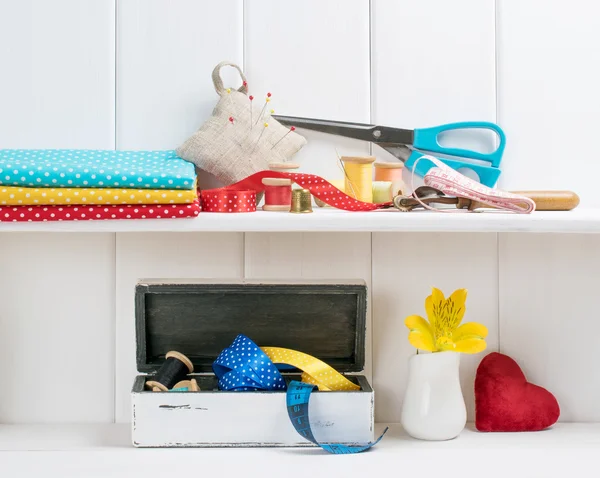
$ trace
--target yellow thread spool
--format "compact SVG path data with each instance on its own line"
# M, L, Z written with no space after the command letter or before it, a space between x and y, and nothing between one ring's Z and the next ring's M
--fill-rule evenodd
M328 182L332 184L335 187L343 192L345 192L345 180L343 179L335 179L333 180L328 180ZM320 207L331 207L316 197L314 197L316 205Z
M343 162L345 173L345 193L359 201L368 202L373 202L372 184L373 172L373 164L376 158L372 156L364 157L352 157L342 156L341 161Z

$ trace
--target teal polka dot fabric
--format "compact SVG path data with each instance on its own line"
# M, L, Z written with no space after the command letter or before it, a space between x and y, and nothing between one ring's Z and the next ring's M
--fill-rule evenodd
M65 150L0 149L0 185L28 187L67 187L159 189L194 189L196 177L194 165L178 157L175 151L122 151L100 150Z

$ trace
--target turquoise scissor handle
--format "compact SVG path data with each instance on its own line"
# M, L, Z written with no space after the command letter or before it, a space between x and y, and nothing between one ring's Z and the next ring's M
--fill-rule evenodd
M414 134L413 146L418 149L430 152L434 152L452 156L488 161L495 167L499 167L505 147L506 139L504 132L498 125L488 122L457 122L429 128L415 129ZM491 153L482 153L475 151L456 148L449 148L441 146L438 141L439 134L448 131L463 129L484 129L493 131L499 136L499 144L497 149Z
M491 188L494 187L500 175L501 170L495 167L488 166L460 161L443 158L436 158L453 169L466 168L473 170L478 175L480 183ZM434 163L426 158L419 160L414 171L418 176L423 177L431 168L436 167ZM411 173L414 165L418 158L422 157L423 153L414 150L405 162L404 167Z

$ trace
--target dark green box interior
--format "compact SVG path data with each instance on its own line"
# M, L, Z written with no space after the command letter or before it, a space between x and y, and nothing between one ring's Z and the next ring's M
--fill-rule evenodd
M176 350L188 356L193 361L195 373L212 372L212 364L220 352L232 342L238 334L245 334L260 346L275 346L297 350L319 358L341 372L357 372L363 369L365 360L366 288L364 281L343 282L319 281L308 283L278 283L250 282L212 283L200 281L155 281L141 281L136 287L135 301L136 307L137 366L140 372L154 372L160 367L168 350Z

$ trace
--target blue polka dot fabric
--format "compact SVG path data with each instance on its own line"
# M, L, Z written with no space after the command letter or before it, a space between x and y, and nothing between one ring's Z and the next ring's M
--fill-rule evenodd
M249 338L241 334L236 337L233 343L222 351L213 364L213 370L218 379L218 389L226 391L269 391L286 390L286 384L278 369L257 345Z
M178 157L174 150L160 151L121 151L99 150L44 150L0 149L0 185L28 187L67 187L159 189L194 189L196 176L194 165Z

